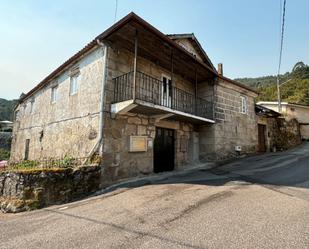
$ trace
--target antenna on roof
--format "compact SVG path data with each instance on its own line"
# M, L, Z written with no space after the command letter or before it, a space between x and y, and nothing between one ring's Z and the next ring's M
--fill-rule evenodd
M115 11L114 22L116 22L117 18L118 2L118 0L115 0Z

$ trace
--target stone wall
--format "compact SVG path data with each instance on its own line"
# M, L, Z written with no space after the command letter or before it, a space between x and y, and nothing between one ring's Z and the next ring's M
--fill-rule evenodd
M116 48L110 48L108 54L108 78L106 88L105 103L104 148L103 161L105 170L105 179L111 181L118 179L141 175L149 174L153 172L153 143L155 136L156 127L161 127L175 130L176 137L175 144L175 168L180 169L188 166L189 162L198 161L198 157L196 155L198 139L199 135L194 132L194 126L190 123L177 121L170 119L157 122L149 116L130 113L123 115L117 115L114 117L110 112L110 105L113 100L114 87L112 79L129 72L133 70L133 62L134 56L131 52L124 50L119 50ZM163 74L170 76L170 71L163 68L143 58L138 57L137 62L137 70L160 80ZM129 141L130 135L146 135L148 138L148 152L129 152ZM195 92L194 84L175 73L173 85L192 94ZM211 93L213 95L212 87L208 82L204 82L200 87L200 97L208 97L208 101L212 99ZM193 145L196 150L192 151Z
M104 144L103 165L105 170L104 175L104 181L113 181L120 179L141 175L145 175L153 173L153 144L156 133L156 127L174 129L176 133L175 146L175 169L181 169L189 166L188 164L194 160L193 152L189 152L189 144L194 144L193 133L193 124L170 120L162 120L157 122L154 118L149 117L145 115L141 115L132 113L128 113L125 115L118 115L114 118L106 117L105 121L104 136ZM129 140L131 135L138 135L147 136L148 140L148 150L145 152L129 152Z
M80 74L78 85L78 91L75 95L70 95L70 75L73 65L43 88L19 105L17 109L18 113L18 118L14 123L11 160L16 161L24 159L26 138L30 140L29 160L56 157L61 157L68 155L75 157L86 157L97 140L99 129L100 95L102 84L103 67L102 56L102 50L96 49L76 62L74 67L78 66ZM51 87L58 84L58 97L56 103L51 103Z
M75 169L60 169L34 170L10 172L0 172L0 209L4 212L19 212L43 207L54 204L64 203L87 195L99 189L101 182L101 166L86 166Z
M298 121L294 119L287 120L283 118L275 118L277 119L272 119L268 120L268 124L267 126L269 130L270 134L270 138L271 142L270 146L276 150L286 150L294 147L300 144L301 142L300 129Z
M255 152L257 149L257 122L255 112L255 98L257 95L253 92L249 91L245 89L220 79L215 85L214 92L214 105L215 119L216 123L213 125L205 125L199 128L200 136L200 142L201 160L217 160L226 159L237 156L240 154L246 154ZM240 110L241 106L241 96L245 96L247 99L247 113L243 114ZM242 150L240 153L235 151L235 146L241 146Z

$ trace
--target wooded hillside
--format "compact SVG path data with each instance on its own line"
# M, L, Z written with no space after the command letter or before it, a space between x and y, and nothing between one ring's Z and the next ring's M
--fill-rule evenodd
M8 100L0 98L0 121L5 120L13 121L13 110L17 102L17 100Z
M297 62L291 71L286 73L280 77L280 83L286 82L288 80L290 81L281 86L282 100L294 103L309 105L309 66L301 62ZM271 101L277 101L277 95L276 76L263 76L265 77L249 78L244 78L234 79L239 82L247 85L254 88L260 92L258 100Z

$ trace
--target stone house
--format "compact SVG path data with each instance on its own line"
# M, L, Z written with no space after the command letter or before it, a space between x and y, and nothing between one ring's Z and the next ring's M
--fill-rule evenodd
M309 106L291 103L285 102L281 103L282 107L282 111L281 112L284 118L289 121L289 120L296 119L298 122L300 127L300 131L301 137L303 140L309 140ZM264 101L262 101L258 103L258 104L278 112L278 102Z
M11 161L40 159L68 155L80 158L99 153L103 158L103 164L106 174L115 179L150 173L184 168L202 161L228 158L243 153L255 152L257 148L257 125L255 111L255 98L257 94L254 90L223 76L222 63L217 71L204 50L193 34L165 35L135 14L130 13L101 34L76 54L65 62L28 93L21 98L15 112Z
M255 108L257 117L258 129L258 152L273 152L285 150L295 147L301 143L300 130L300 125L296 119L287 119L279 113L273 110L261 105L257 104Z

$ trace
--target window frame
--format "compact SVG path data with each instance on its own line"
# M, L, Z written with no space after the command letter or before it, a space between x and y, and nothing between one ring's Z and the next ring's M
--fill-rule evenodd
M80 74L79 72L75 74L72 74L70 77L70 85L69 94L70 96L74 95L78 93L79 85L79 80ZM75 90L73 93L73 89ZM73 85L73 82L75 84ZM76 87L72 87L74 86L75 86Z
M31 99L30 104L30 114L33 114L34 110L35 99L33 99L35 98Z
M51 87L51 103L54 104L57 102L58 98L58 85Z
M241 102L240 113L244 114L248 114L248 100L247 96L242 96L244 95L240 96Z

